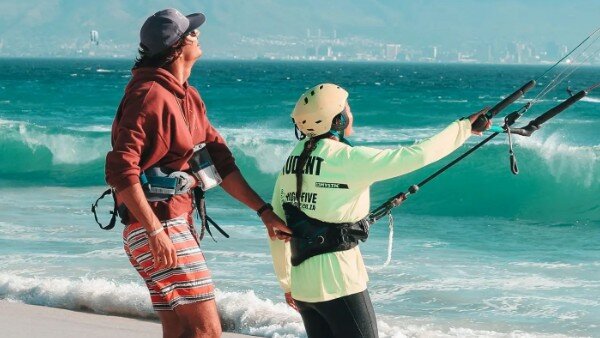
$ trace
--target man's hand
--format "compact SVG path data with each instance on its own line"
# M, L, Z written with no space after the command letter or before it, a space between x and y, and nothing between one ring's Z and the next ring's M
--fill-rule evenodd
M285 294L285 299L287 304L294 309L294 310L299 311L294 299L292 298L291 293L292 292L288 292L286 293Z
M172 241L168 235L165 231L161 231L161 232L154 236L149 236L148 240L150 248L154 261L154 267L158 269L171 269L176 267L178 263L177 260L177 256L175 247Z
M235 171L224 177L221 186L222 188L233 197L246 205L253 210L257 210L265 204L264 200L250 187L239 171ZM261 219L267 228L270 238L273 239L278 238L283 239L286 234L291 234L292 232L278 216L271 210L266 210L260 215Z
M162 229L162 225L152 210L145 196L140 183L136 183L127 188L117 192L119 198L121 198L129 210L137 220L141 223L148 234L148 240L150 248L154 261L154 266L158 268L173 268L177 266L177 258L175 248L167 233ZM150 233L155 233L151 237Z
M272 240L276 239L276 238L288 241L292 232L280 218L271 210L265 210L261 215L261 220L265 225L267 229L269 236Z

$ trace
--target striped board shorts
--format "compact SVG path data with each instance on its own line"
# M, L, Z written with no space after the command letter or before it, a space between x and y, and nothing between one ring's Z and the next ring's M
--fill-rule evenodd
M204 256L200 248L196 232L185 216L176 218L161 222L166 232L172 240L177 252L178 264L176 268L158 269L154 268L154 261L149 246L147 233L140 223L132 223L123 230L124 248L132 265L145 281L150 293L151 301L155 311L172 310L179 305L209 300L215 298L214 290L215 288L211 278L211 274L206 265Z

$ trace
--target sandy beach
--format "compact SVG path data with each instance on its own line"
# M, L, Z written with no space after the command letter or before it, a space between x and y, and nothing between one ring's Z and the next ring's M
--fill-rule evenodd
M57 337L83 337L90 338L113 337L144 338L162 337L161 328L159 322L121 317L79 312L62 309L0 301L0 336L7 338L34 337L52 338ZM223 333L223 337L235 338L251 336L233 333Z

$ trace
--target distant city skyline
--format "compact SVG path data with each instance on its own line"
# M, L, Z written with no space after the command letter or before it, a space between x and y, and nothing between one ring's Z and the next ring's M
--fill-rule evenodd
M600 1L586 0L477 1L473 0L438 1L420 0L403 2L366 0L296 1L256 0L251 1L233 0L188 1L138 0L84 3L76 0L31 0L17 3L0 0L3 19L0 23L0 57L106 57L133 58L136 54L139 28L147 16L162 8L175 7L186 13L201 11L207 15L207 22L202 28L201 41L205 58L224 59L345 60L420 62L544 63L560 58L599 25ZM600 63L597 51L587 60L592 63Z

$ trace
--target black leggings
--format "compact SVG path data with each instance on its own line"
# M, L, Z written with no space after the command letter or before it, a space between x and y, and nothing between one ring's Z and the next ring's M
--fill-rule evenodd
M353 338L351 337L372 338L377 338L378 336L376 319L372 304L367 290L362 292L323 302L312 303L299 301L295 301L303 320L306 331L309 338L317 337L319 338L334 337Z

